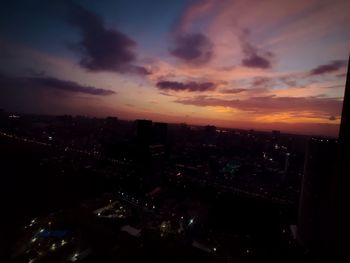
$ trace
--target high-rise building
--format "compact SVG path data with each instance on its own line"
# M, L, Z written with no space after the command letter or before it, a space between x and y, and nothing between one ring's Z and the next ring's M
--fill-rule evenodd
M136 153L136 169L140 184L140 190L145 193L151 191L156 187L160 186L161 182L161 177L165 161L165 157L167 133L168 124L162 123L157 122L152 125L152 121L148 120L137 120Z
M137 143L140 144L144 145L148 145L151 143L152 135L152 121L150 120L136 120L137 128L137 135L136 133L137 139Z
M210 125L208 125L204 127L204 143L209 144L215 144L216 140L216 126Z
M289 163L290 153L286 153L285 155L285 159L284 172L285 176L288 172L289 166Z
M343 241L349 239L349 224L350 220L348 208L349 204L348 197L350 181L349 179L350 173L350 96L350 55L349 57L346 85L345 90L343 104L342 115L340 127L337 168L336 176L332 182L333 190L332 201L334 205L334 217L335 239L334 245L333 247L334 253L341 255L343 258L344 262L349 261L348 242Z
M332 205L330 202L330 197L332 193L332 186L330 182L334 176L336 160L337 142L335 139L316 138L312 138L309 143L306 155L302 185L300 200L298 222L298 239L305 248L311 251L318 251L326 249L329 244L327 244L329 238L328 227L331 222L331 219L329 213Z
M166 144L167 137L168 125L167 123L158 122L154 122L153 127L153 138L152 143L155 144Z
M343 105L341 122L338 140L332 140L323 138L312 138L309 144L306 156L304 174L300 199L297 233L298 239L312 255L328 261L337 262L340 257L343 262L347 262L346 258L350 258L347 252L347 242L349 231L349 218L347 208L349 204L346 197L348 192L350 169L349 161L350 151L350 79L349 64L348 66L347 77Z
M279 130L272 130L271 135L272 133L272 140L274 141L278 141L280 137L281 134Z

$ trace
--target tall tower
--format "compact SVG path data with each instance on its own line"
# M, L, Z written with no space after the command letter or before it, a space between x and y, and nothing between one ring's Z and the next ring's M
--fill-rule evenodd
M348 247L347 246L349 242L344 242L344 240L348 239L349 229L349 204L348 197L350 181L349 179L350 173L350 97L350 55L349 57L346 84L345 88L343 105L341 122L339 134L339 140L337 170L336 178L333 183L334 187L333 192L334 213L335 233L335 240L333 248L336 254L341 254L345 261L349 261Z
M165 147L167 136L168 123L161 123L157 122L153 123L149 120L137 120L136 123L137 127L136 142L136 154L135 163L136 171L139 181L139 189L144 193L151 191L157 187L161 186L161 177L164 166L165 160Z
M288 151L285 155L285 159L284 172L285 176L288 172L289 166L289 164L290 152L289 154Z

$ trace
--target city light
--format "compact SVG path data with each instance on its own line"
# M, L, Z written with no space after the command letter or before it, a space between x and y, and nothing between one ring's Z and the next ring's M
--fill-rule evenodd
M78 260L79 254L80 253L76 253L72 256L71 261L73 261L74 262Z
M51 250L54 250L52 251L56 250L56 244L54 242L51 246Z

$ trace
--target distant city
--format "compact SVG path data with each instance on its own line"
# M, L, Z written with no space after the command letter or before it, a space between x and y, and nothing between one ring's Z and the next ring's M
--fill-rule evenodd
M4 191L11 201L5 212L13 218L7 225L8 246L13 262L134 262L144 260L164 262L192 261L211 262L298 262L305 259L305 249L297 239L298 210L309 204L308 198L299 209L299 199L303 185L304 193L314 192L309 184L327 184L309 175L306 179L311 181L303 184L303 173L330 173L336 158L328 159L330 154L336 151L337 139L287 134L276 131L267 132L219 128L211 125L201 126L155 122L148 120L124 121L116 117L92 118L81 116L56 116L17 114L1 111L0 134L2 169L10 178L5 178ZM306 218L314 216L307 207ZM308 161L304 165L305 155Z

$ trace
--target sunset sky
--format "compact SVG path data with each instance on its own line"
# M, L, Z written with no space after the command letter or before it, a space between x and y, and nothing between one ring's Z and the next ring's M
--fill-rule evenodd
M205 125L210 124L226 127L267 130L276 129L287 132L337 136L339 126L350 46L350 0L315 1L311 0L296 1L274 0L182 0L166 1L98 0L73 1L13 0L2 3L0 11L0 109L23 113L62 114L97 116L116 116L122 119L135 119L144 118L159 121Z

